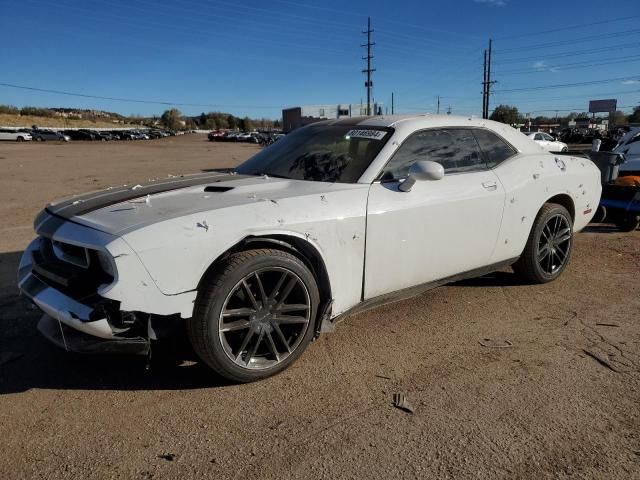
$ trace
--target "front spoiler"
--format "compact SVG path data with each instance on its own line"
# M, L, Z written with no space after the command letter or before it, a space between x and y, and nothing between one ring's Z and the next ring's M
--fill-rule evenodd
M71 352L84 353L111 353L148 355L150 348L149 341L142 338L119 338L105 339L86 334L79 331L66 325L60 321L44 313L38 325L38 329L43 336L59 347Z

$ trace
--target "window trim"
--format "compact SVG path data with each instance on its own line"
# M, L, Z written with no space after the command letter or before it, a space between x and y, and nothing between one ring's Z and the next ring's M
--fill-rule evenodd
M387 166L395 157L400 150L410 138L417 134L428 131L437 130L471 130L473 135L473 130L484 130L494 134L513 150L513 154L502 161L493 167L489 167L486 154L479 144L478 140L474 134L474 139L478 147L479 152L481 155L487 171L495 169L501 164L519 154L519 150L510 142L496 132L486 127L466 126L439 126L420 129L413 132L406 137L393 153L379 172L372 183L388 183L400 181L402 179L392 179L382 180L381 178ZM478 172L482 170L475 170L466 172L459 172L445 173L445 177L448 175L455 175Z

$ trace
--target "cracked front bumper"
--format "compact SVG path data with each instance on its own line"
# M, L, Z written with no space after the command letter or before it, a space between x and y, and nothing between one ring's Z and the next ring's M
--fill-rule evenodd
M38 274L38 270L34 264L34 253L39 252L40 240L36 238L25 251L19 265L18 276L18 284L20 291L38 307L44 314L38 326L39 331L51 341L69 351L84 352L111 352L148 353L148 339L141 336L129 337L118 335L110 323L104 308L98 308L100 298L94 295L83 300L74 298L49 283L47 279Z

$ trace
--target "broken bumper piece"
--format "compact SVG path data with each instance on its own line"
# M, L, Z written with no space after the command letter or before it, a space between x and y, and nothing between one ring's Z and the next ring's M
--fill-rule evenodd
M42 316L37 328L43 336L56 345L68 351L80 353L105 353L134 354L147 355L149 352L149 343L146 339L140 338L125 338L113 337L109 339L100 338L90 335L84 333L68 326L60 321L46 314Z
M63 284L64 278L58 282L49 270L36 262L39 242L35 241L24 253L18 270L18 285L22 293L32 301L44 314L38 326L39 331L55 344L69 351L94 353L101 352L113 352L146 354L149 350L147 327L148 316L138 317L135 313L117 311L117 303L104 299L95 293L76 295L65 290L68 286Z

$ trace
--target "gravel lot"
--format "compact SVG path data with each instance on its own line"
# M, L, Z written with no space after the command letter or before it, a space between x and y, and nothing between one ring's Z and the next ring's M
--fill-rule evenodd
M225 385L197 363L189 349L179 345L155 356L148 371L143 358L87 357L63 353L40 338L35 329L38 316L16 292L15 273L21 250L32 237L31 220L48 200L101 187L234 165L259 149L251 145L209 143L201 134L144 142L44 144L0 144L0 478L148 479L188 477L243 478L578 478L640 478L640 232L625 235L600 224L577 236L572 265L557 282L542 286L520 286L509 271L437 289L415 298L350 317L334 333L320 337L294 366L275 378L249 385ZM416 412L408 414L392 406L393 393L404 393Z

